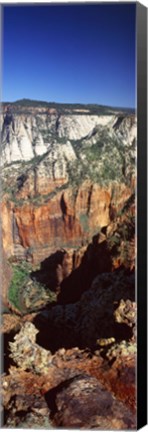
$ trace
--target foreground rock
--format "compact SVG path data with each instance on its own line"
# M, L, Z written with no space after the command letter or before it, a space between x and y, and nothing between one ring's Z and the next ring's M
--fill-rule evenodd
M24 370L28 369L34 371L39 374L44 370L45 374L48 370L49 366L51 362L51 356L50 352L44 349L39 347L39 345L35 343L36 335L38 331L32 323L26 322L22 327L20 331L14 338L14 342L9 343L11 350L10 358L12 357L16 364Z
M50 379L50 372L44 377L40 377L36 375L13 368L10 372L10 375L5 377L2 383L2 394L5 411L5 427L30 427L34 429L36 427L50 427L82 428L110 429L111 427L115 429L131 429L135 427L135 419L133 413L122 403L113 398L112 394L105 389L98 381L97 379L76 370L70 371L70 369L63 371L63 376L59 374L59 384L52 387ZM54 370L56 385L56 370Z
M2 378L2 395L4 410L4 423L6 427L45 427L45 425L55 427L65 427L107 429L131 429L135 427L136 398L135 389L135 356L136 346L132 343L126 343L124 342L107 344L107 345L101 343L94 352L88 349L81 350L77 347L68 350L61 348L54 354L40 347L36 341L36 337L38 332L34 325L30 322L25 322L22 326L20 332L16 334L13 341L9 344L14 365L17 364L17 368L11 365L8 372Z
M54 420L54 424L59 427L63 427L85 429L116 429L132 429L135 424L132 414L130 414L129 410L124 407L123 404L115 400L109 392L101 385L100 385L96 379L83 374L82 374L64 383L60 386L47 394L47 400L52 400L49 398L56 397L52 401L55 405L54 409L52 413Z
M49 411L45 400L42 396L40 391L42 384L42 380L36 376L28 372L25 372L14 367L11 367L10 374L2 379L2 389L1 394L3 402L4 411L2 417L4 426L8 428L14 428L18 427L23 428L51 428L51 423L49 419Z

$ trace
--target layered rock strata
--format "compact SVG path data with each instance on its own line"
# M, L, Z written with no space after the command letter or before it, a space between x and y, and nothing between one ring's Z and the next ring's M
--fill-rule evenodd
M1 211L2 215L2 225L4 250L8 257L14 256L17 260L28 259L38 263L60 247L77 247L90 239L100 228L109 224L133 193L135 188L135 168L136 118L132 115L91 115L66 114L62 115L57 112L47 112L44 108L31 110L27 109L25 115L21 113L21 108L16 112L14 107L13 121L7 121L8 114L1 115L2 153L1 157L3 198Z

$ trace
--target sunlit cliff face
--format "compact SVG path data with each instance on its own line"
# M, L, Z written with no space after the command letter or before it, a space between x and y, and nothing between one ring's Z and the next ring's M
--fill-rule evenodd
M134 115L114 111L106 114L93 114L89 111L73 109L61 113L55 109L20 107L8 109L1 116L2 154L1 160L2 168L2 187L3 191L2 210L3 244L7 256L15 256L19 259L25 259L27 255L33 260L38 262L60 247L78 247L88 242L102 227L106 227L115 219L134 192L135 185L136 129L136 119Z

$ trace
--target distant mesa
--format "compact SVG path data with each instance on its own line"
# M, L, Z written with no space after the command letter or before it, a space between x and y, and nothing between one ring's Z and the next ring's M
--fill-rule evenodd
M114 107L105 105L97 104L69 103L60 103L52 101L51 102L38 100L34 100L26 98L22 98L24 99L17 100L13 102L3 102L4 107L9 105L10 106L16 107L37 108L46 108L60 110L61 112L66 110L71 110L77 112L75 113L82 112L92 114L103 114L105 115L118 112L125 114L125 113L130 114L135 113L135 108L124 107Z

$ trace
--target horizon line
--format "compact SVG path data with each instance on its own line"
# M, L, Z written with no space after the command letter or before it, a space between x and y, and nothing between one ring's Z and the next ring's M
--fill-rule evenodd
M128 106L119 106L107 104L98 103L94 102L89 103L87 102L60 102L45 100L36 99L24 98L20 98L22 99L18 99L11 101L3 101L0 103L5 104L12 104L24 101L36 102L41 103L51 104L66 105L78 105L93 106L95 105L109 108L120 109L129 109L136 110L137 108L135 105L134 107Z

